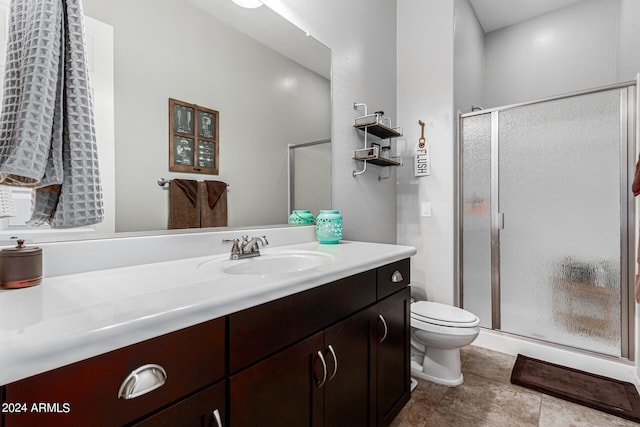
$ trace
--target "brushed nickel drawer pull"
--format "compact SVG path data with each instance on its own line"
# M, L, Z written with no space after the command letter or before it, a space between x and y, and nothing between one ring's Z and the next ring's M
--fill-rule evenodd
M212 413L212 415L216 422L216 426L219 427L223 427L222 424L221 418L218 409L215 409Z
M316 384L317 388L321 388L325 383L327 379L327 367L326 362L323 355L321 351L317 351L317 356L320 360L322 364L323 368L323 376L321 380L320 381L316 381Z
M381 321L384 328L384 333L382 337L380 338L379 342L381 343L387 338L388 332L388 327L385 319L381 313L379 316L379 320Z
M127 376L121 385L118 394L118 398L127 400L135 398L150 392L160 387L165 384L167 377L166 371L159 365L155 364L147 364L136 369Z
M392 275L391 277L391 281L394 283L398 283L403 281L403 277L401 273L400 272L396 270Z
M338 363L336 354L331 344L330 346L329 344L328 349L334 361L334 367L333 371L330 376L329 375L328 381L332 380L335 376L337 372L338 368Z

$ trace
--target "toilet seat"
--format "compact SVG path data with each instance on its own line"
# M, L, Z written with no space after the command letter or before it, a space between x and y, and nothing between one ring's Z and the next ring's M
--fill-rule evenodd
M428 301L419 301L411 304L411 317L416 320L440 326L462 328L473 328L479 325L480 319L472 313L460 308L444 304Z

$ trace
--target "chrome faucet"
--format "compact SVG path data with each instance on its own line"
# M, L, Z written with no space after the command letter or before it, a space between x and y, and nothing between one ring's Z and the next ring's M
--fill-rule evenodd
M247 235L242 235L241 240L237 238L231 239L223 239L222 243L229 243L233 244L231 251L230 258L232 260L260 256L259 243L263 246L269 245L265 236L254 237L250 239Z
M241 253L247 256L260 256L259 246L259 242L263 247L269 244L265 236L254 237L249 240L248 236L242 236L243 239L240 247Z

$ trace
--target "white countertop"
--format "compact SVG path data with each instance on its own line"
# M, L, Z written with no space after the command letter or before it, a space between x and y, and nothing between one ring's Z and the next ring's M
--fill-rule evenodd
M287 273L264 276L254 275L232 275L197 267L212 259L228 265L228 255L215 255L50 277L44 277L42 285L18 290L0 290L0 385L5 384L97 355L311 288L412 256L417 251L413 247L373 243L342 241L337 245L321 245L316 242L297 244L264 249L265 255L294 250L321 252L332 256L329 263L298 273Z

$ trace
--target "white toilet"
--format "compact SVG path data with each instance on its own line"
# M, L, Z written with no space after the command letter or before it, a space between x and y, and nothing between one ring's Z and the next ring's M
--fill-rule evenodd
M416 301L411 304L411 374L416 377L447 386L456 386L463 383L463 376L461 370L460 353L459 349L473 342L479 333L479 320L477 316L465 310L452 306L434 302L424 301Z

